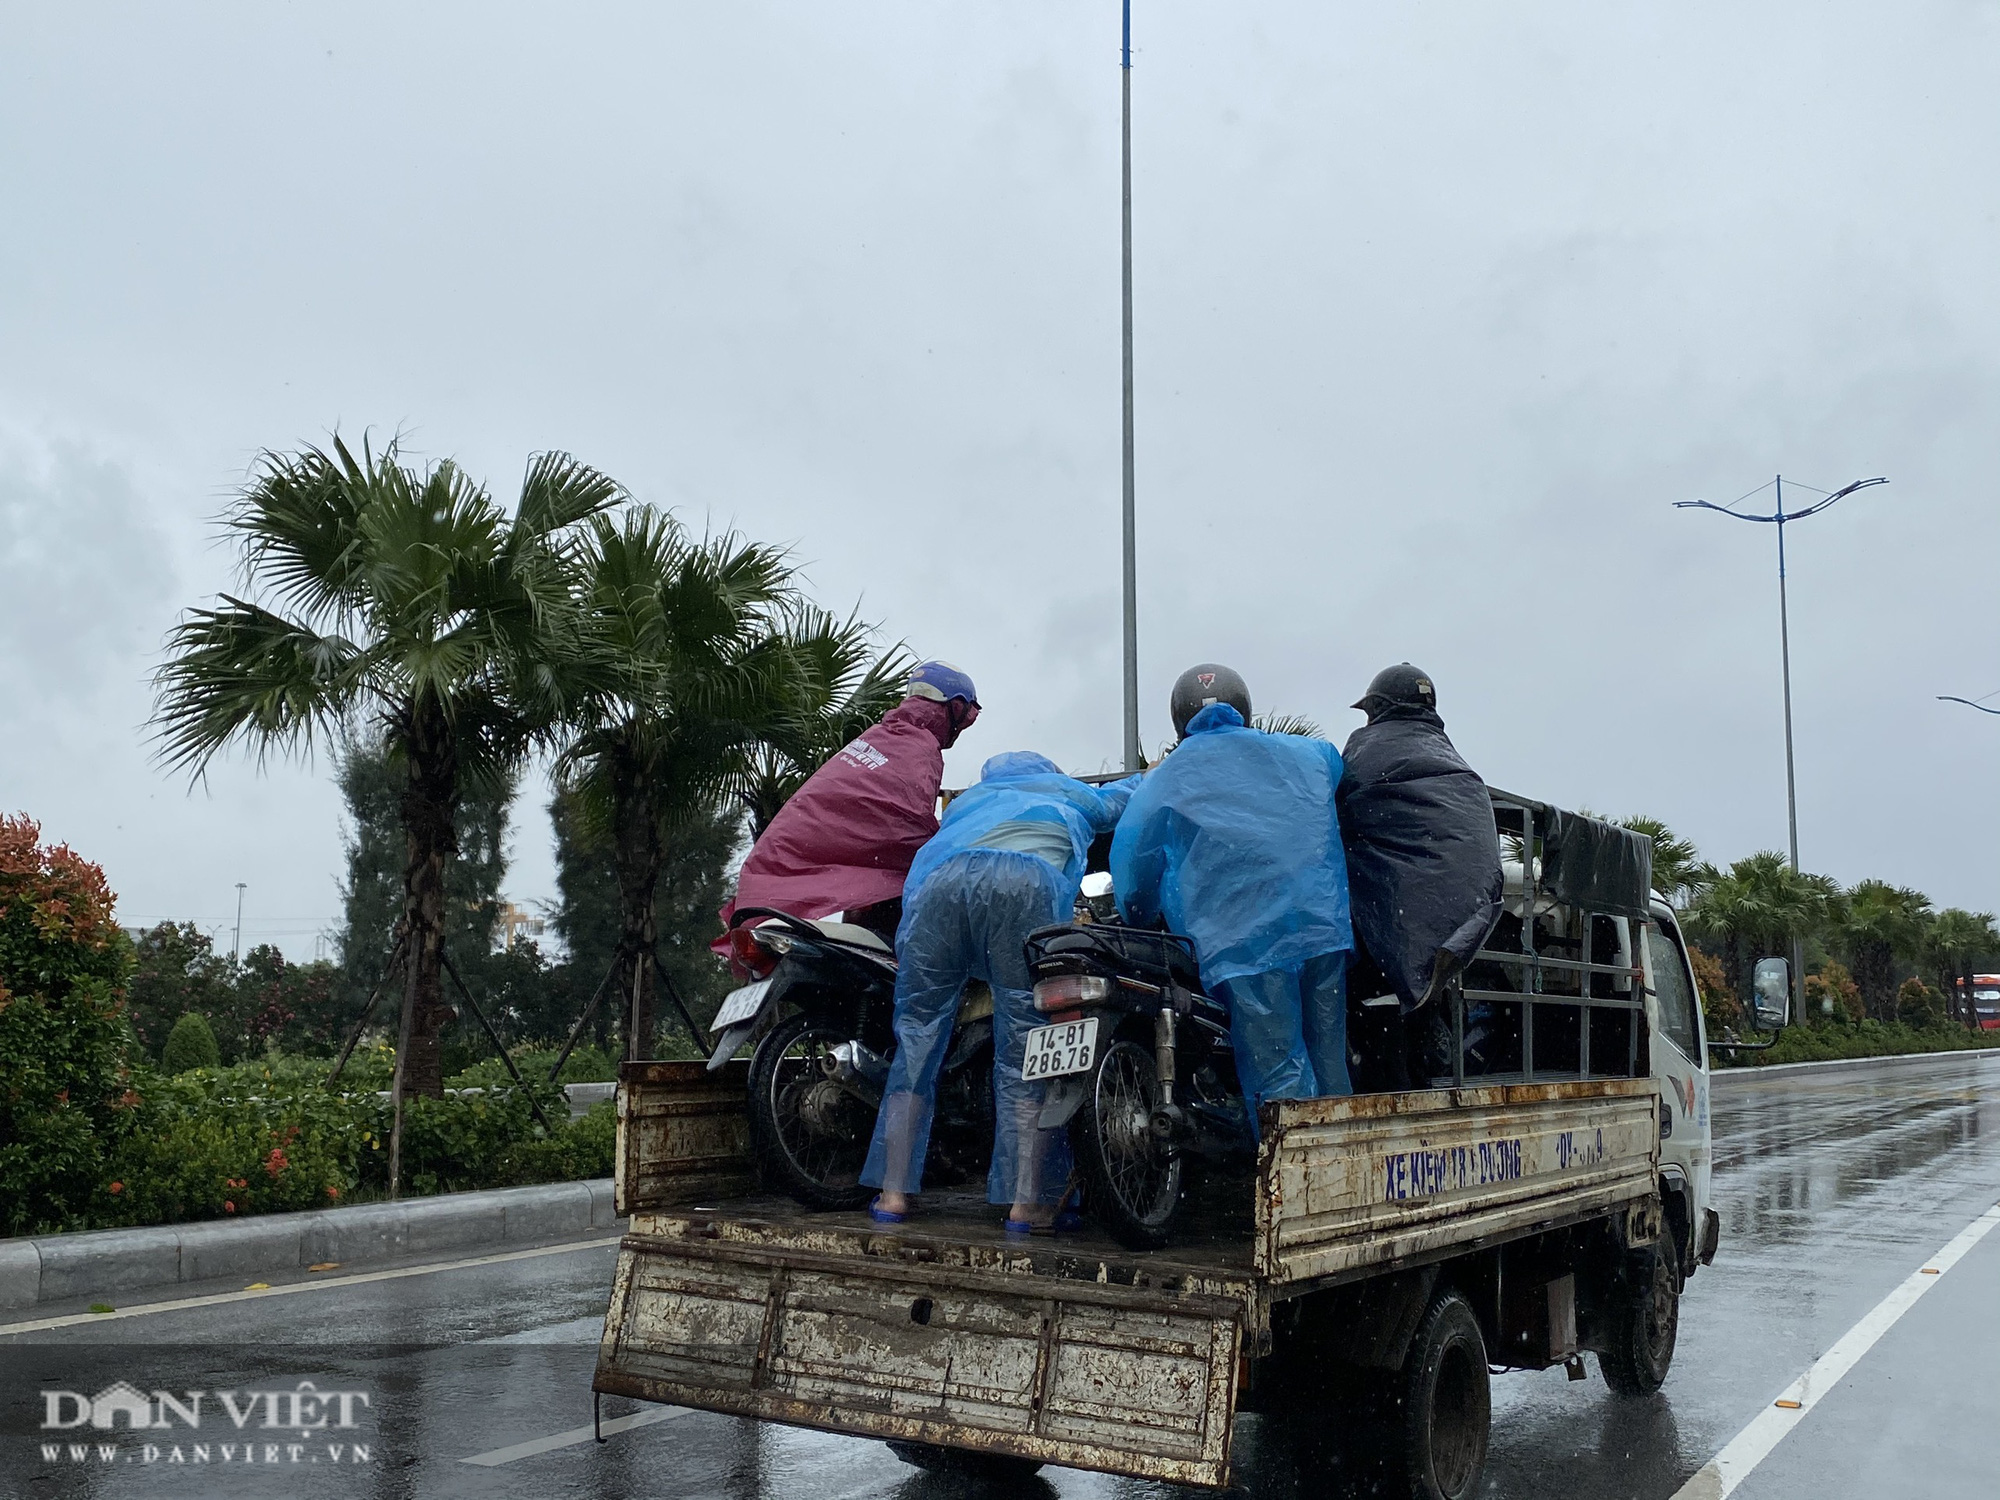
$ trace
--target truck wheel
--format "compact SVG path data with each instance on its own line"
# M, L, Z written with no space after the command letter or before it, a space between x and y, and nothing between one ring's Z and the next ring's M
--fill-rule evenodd
M1151 1130L1152 1116L1162 1098L1152 1048L1119 1036L1104 1049L1091 1073L1088 1092L1071 1125L1072 1148L1085 1182L1088 1210L1122 1244L1135 1250L1165 1247L1182 1192L1183 1160L1179 1155L1167 1156Z
M1043 1467L1040 1462L1016 1456L969 1451L916 1442L890 1441L886 1444L901 1461L929 1472L997 1482L1020 1481L1031 1477Z
M849 1029L827 1018L800 1012L780 1022L765 1038L754 1055L749 1075L750 1119L754 1149L767 1183L809 1208L832 1211L856 1209L868 1201L872 1191L858 1182L871 1138L873 1111L827 1076L833 1047L850 1039Z
M1460 1500L1477 1492L1488 1448L1490 1403L1487 1356L1476 1315L1462 1294L1447 1289L1432 1301L1413 1337L1405 1362L1392 1381L1391 1467L1399 1472L1390 1493L1418 1500Z
M1679 1287L1668 1254L1647 1253L1637 1275L1626 1286L1631 1287L1610 1314L1607 1346L1599 1351L1599 1367L1607 1385L1620 1394L1640 1396L1656 1393L1668 1373L1677 1340Z

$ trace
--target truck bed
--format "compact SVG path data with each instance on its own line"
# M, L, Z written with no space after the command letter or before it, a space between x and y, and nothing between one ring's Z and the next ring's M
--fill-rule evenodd
M812 1213L756 1190L741 1064L707 1075L697 1063L644 1063L621 1068L618 1182L621 1211L630 1213L594 1379L596 1390L879 1438L935 1443L1209 1487L1226 1483L1230 1424L1243 1359L1269 1351L1272 1306L1291 1297L1650 1203L1659 1145L1654 1083L1612 1079L1285 1102L1268 1115L1255 1181L1197 1203L1167 1250L1130 1252L1102 1234L1010 1240L981 1194L927 1194L909 1225L878 1227L863 1213Z

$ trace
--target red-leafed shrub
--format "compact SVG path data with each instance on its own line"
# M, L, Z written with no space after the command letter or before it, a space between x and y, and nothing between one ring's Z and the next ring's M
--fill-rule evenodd
M0 815L0 1230L9 1233L76 1223L101 1184L105 1145L130 1107L123 1055L130 1035L121 997L131 946L115 923L113 897L101 869L62 845L43 845L38 824L24 815Z

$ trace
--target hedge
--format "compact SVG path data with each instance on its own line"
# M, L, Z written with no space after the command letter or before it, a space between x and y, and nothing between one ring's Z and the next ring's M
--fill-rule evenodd
M370 1088L330 1093L319 1079L326 1067L248 1065L169 1076L141 1071L132 1078L133 1103L103 1148L100 1177L77 1210L55 1221L24 1225L24 1232L149 1225L317 1208L386 1197L390 1103ZM608 1102L572 1123L560 1087L529 1082L552 1125L548 1130L535 1120L526 1094L514 1088L407 1100L403 1144L403 1191L406 1196L608 1176L612 1169L616 1119Z

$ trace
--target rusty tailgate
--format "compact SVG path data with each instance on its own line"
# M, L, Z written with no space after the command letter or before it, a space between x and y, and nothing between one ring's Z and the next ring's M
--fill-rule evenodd
M1021 1456L1051 1463L1204 1486L1225 1485L1244 1305L1239 1299L846 1256L635 1234L622 1247L594 1382L597 1391L847 1433Z

